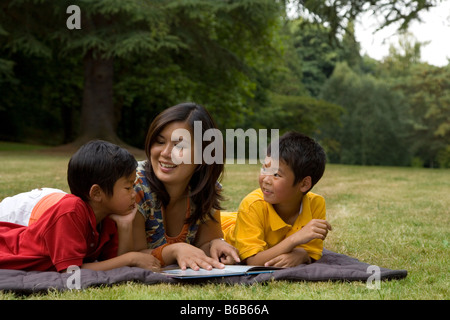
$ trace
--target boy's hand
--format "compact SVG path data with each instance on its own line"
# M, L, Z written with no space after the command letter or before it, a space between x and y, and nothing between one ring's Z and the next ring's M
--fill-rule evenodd
M113 214L109 215L110 218L114 221L115 221L119 228L120 225L131 225L133 222L138 208L136 204L135 204L133 208L128 211L123 213L124 214Z
M137 206L135 203L134 206L127 211L122 213L108 215L116 224L119 238L118 249L117 254L119 255L135 250L133 235L133 224L134 220L137 210Z
M222 263L227 264L234 264L240 261L238 250L233 246L228 243L222 239L215 239L210 241L210 254L212 258Z
M137 252L133 251L134 252L128 252L123 254L107 260L85 263L82 264L81 268L82 268L100 271L104 271L125 266L137 267L150 270L156 272L160 270L160 264L159 260L152 255L148 253Z
M289 267L293 267L304 263L309 264L311 260L308 254L305 249L301 248L294 248L292 252L282 254L266 262L263 266L269 267L269 266L286 268Z
M313 219L300 230L294 234L299 245L300 244L304 244L314 239L319 239L323 240L326 238L328 231L332 229L331 225L325 220L317 219Z
M160 269L160 264L159 260L149 253L139 252L129 252L131 253L128 253L133 255L133 259L132 266L139 267L141 268L150 270L154 272L158 272Z

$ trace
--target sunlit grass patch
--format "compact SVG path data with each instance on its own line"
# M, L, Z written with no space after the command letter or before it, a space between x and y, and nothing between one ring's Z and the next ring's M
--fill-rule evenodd
M189 300L226 300L241 299L245 300L330 299L449 299L450 273L449 245L450 239L449 225L450 215L450 169L421 169L415 168L347 166L329 164L326 169L325 175L312 191L326 197L327 217L333 227L325 242L326 249L354 257L366 263L392 269L406 269L409 275L402 280L383 281L379 290L368 289L365 282L306 282L272 281L263 284L245 285L208 284L201 285L173 284L146 285L134 282L63 292L50 291L43 293L23 296L11 293L0 293L0 299L94 299L105 300L114 299ZM68 191L66 173L69 156L60 156L31 151L9 151L0 151L0 199L41 186L54 187ZM239 165L227 165L222 185L226 201L222 204L228 210L237 210L239 203L246 194L258 187L259 165Z

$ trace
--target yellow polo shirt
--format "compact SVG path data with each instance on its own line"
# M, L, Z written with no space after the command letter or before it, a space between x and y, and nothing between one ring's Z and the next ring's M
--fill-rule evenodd
M309 192L303 197L301 212L292 226L285 223L276 212L271 204L265 201L261 189L257 189L246 196L242 201L237 212L221 212L221 223L224 236L226 241L236 247L239 251L241 260L244 260L262 251L269 249L287 237L299 230L313 219L326 219L326 214L325 201L322 196ZM323 247L323 240L315 239L305 244L297 246L306 250L311 258L317 260L321 259Z

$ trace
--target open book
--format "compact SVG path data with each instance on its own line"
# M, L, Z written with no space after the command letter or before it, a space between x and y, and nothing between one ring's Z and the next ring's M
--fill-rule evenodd
M219 277L230 276L249 275L263 273L270 273L283 268L273 267L256 266L242 265L227 265L222 269L214 268L211 270L201 269L197 271L189 268L185 270L168 268L160 272L173 278L184 279L204 278L209 277Z

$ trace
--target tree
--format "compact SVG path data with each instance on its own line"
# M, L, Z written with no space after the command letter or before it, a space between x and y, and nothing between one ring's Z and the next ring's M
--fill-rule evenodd
M342 127L331 126L323 128L325 138L336 138L337 146L333 152L328 153L332 161L348 164L375 165L407 165L409 161L409 154L404 140L405 132L405 124L402 118L405 108L405 104L401 95L392 90L389 85L382 81L376 79L372 76L358 74L350 69L346 63L339 63L333 74L324 86L321 97L326 100L344 107L345 111L341 118Z
M448 150L450 145L450 97L448 93L450 89L450 84L449 80L450 72L449 66L440 68L421 62L421 49L426 43L419 42L410 34L406 32L401 35L398 45L392 45L388 56L384 58L378 69L378 77L382 77L391 84L392 88L403 95L407 104L403 117L407 120L408 127L407 142L410 147L410 151L417 162L429 167L441 166L446 167L449 160Z
M125 110L139 115L145 111L142 106L151 95L150 90L161 92L161 96L150 102L173 101L180 97L189 98L205 102L222 126L238 122L247 114L254 112L247 104L254 98L269 101L260 82L262 76L257 67L271 64L278 51L275 41L278 24L286 18L282 10L289 3L295 3L301 10L308 11L315 21L327 25L330 41L336 40L360 12L375 9L386 14L386 24L396 20L407 22L417 17L418 12L436 4L436 1L409 0L395 1L332 1L317 0L301 1L243 0L239 1L169 0L131 0L127 1L109 0L96 1L82 0L75 1L61 0L5 0L0 5L0 84L5 91L21 92L20 84L14 86L12 82L22 80L17 77L16 71L25 59L41 59L32 61L33 66L49 66L56 73L58 69L55 60L73 68L74 78L78 79L80 73L76 69L83 70L82 97L78 103L72 100L70 108L59 102L66 92L51 93L51 87L55 91L72 89L72 95L80 90L78 80L66 79L66 84L62 88L58 82L61 78L51 79L35 86L43 91L38 105L47 111L50 103L58 105L61 115L51 115L60 119L65 111L81 119L77 143L93 138L103 138L121 144L121 140L117 137L118 125L132 117ZM81 14L81 29L68 30L65 22L70 16L65 12L69 5L79 5ZM168 74L169 70L175 72L175 78L186 82L179 86L172 83L167 89L170 94L161 89L167 80L152 75ZM0 98L0 107L7 105L5 113L9 115L16 97L9 93L6 98ZM142 92L127 93L126 89L136 85ZM36 77L30 72L34 81L42 81L42 77ZM148 69L146 74L139 69L140 65ZM66 132L64 140L72 136L72 132ZM176 92L180 87L184 90L183 94ZM405 6L400 11L397 4ZM289 74L295 78L297 71Z
M54 55L65 57L77 57L83 61L84 81L81 115L81 131L75 143L79 144L93 138L101 138L122 144L116 133L117 121L114 100L114 68L118 61L136 61L135 57L151 58L152 54L169 55L184 62L189 61L201 70L215 75L216 83L220 78L223 83L232 87L246 82L246 70L251 68L251 61L254 56L261 57L260 48L270 51L271 39L270 31L279 15L279 7L276 2L265 0L250 0L234 2L191 0L193 1L136 1L117 1L113 0L93 1L75 1L24 0L4 2L1 17L0 35L6 35L3 39L9 52L31 52L40 57L49 59ZM67 30L66 25L66 8L75 2L81 9L81 30ZM9 60L2 63L3 74L8 74L10 69ZM39 4L39 10L36 15L35 6Z
M320 54L308 56L309 60L304 59L303 50L309 50L308 46L299 45L302 40L300 28L297 28L299 21L287 21L280 30L277 40L280 41L282 50L280 56L270 65L257 65L256 96L249 103L250 109L241 126L245 128L268 128L279 129L280 134L290 130L295 130L314 137L319 135L318 127L338 122L343 108L336 105L317 98L311 93L311 89L320 81L325 79L313 80L314 75L308 71L314 70L316 74L321 74L321 70L315 69L313 65L319 62L322 57ZM314 39L313 32L309 32L305 38ZM314 44L321 45L319 39ZM307 84L316 81L312 86ZM305 67L309 63L312 68ZM314 46L308 53L315 50Z
M419 19L419 13L437 5L442 0L398 0L394 1L378 0L365 1L353 0L331 0L327 1L319 0L285 0L284 2L289 4L296 9L300 16L306 17L315 23L328 26L330 31L330 39L334 38L336 34L342 34L351 24L362 12L371 12L384 19L378 29L381 29L394 23L400 23L400 30L407 30L410 23L415 20Z
M339 58L340 54L336 44L329 41L329 29L321 25L314 24L304 19L300 18L291 22L291 36L293 39L293 46L300 62L302 76L301 80L311 95L317 97L326 79L330 77Z
M409 106L408 113L409 119L409 132L408 139L413 155L421 159L426 167L448 167L450 156L449 152L450 146L450 65L443 67L436 67L425 64L416 64L411 70L410 75L396 79L395 84L396 89L404 94L407 99Z
M399 42L397 46L391 44L389 48L389 54L382 60L382 64L380 66L380 76L390 77L392 78L406 76L410 73L410 69L415 65L421 63L421 48L428 43L424 42L419 42L410 32L400 32Z

